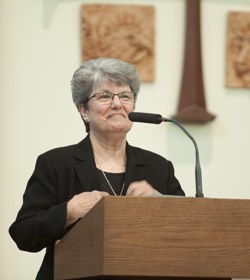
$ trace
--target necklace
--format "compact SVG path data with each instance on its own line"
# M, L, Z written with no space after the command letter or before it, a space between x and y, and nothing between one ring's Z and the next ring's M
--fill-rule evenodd
M102 169L100 169L106 181L114 195L114 196L118 196L117 195L112 186L105 173ZM123 183L120 194L118 195L121 196L122 194L124 189L125 183L124 181Z

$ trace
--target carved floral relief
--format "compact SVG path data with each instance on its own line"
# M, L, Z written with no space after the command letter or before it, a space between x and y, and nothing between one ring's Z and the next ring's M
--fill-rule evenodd
M150 6L124 5L83 4L81 11L81 33L82 55L83 61L100 57L113 57L118 58L136 65L141 77L142 81L150 82L154 80L154 14L155 16L154 7Z

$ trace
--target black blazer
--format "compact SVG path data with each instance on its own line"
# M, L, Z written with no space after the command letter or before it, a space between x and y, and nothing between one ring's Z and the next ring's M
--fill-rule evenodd
M55 241L62 238L67 232L64 228L66 217L66 211L67 201L76 194L87 191L99 189L99 185L92 147L89 136L88 136L78 144L51 150L39 156L37 160L34 172L28 182L23 198L23 204L17 216L16 220L10 227L9 231L11 236L16 243L19 249L32 252L38 252L46 247L46 253L43 262L36 279L41 279L45 280L53 279L53 268L54 246ZM136 147L132 147L127 143L126 150L127 158L124 195L131 182L136 181L145 180L149 183L156 189L163 194L176 195L185 195L179 183L174 174L174 169L172 163L159 155Z

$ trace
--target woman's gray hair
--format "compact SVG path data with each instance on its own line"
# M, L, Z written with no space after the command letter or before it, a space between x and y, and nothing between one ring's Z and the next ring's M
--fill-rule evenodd
M91 95L92 91L100 85L104 81L111 82L117 85L128 85L130 88L136 100L136 98L140 88L140 80L139 75L134 65L114 58L98 58L91 60L87 61L80 66L74 73L71 83L72 97L73 101L78 109L80 104L86 105L87 99Z

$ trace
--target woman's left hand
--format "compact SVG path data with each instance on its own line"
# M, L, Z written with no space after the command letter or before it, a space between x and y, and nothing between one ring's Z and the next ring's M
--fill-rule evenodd
M160 192L159 192L150 185L147 181L143 180L144 181L137 181L130 184L127 191L126 195L129 196L149 196L155 194L160 194Z

